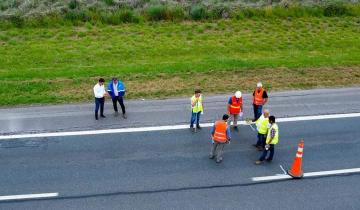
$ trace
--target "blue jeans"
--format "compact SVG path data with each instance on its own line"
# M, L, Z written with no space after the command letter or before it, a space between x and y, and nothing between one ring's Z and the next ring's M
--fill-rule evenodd
M256 144L257 146L261 146L263 148L265 145L266 138L266 134L262 134L258 133L257 138L258 136L258 140Z
M253 104L254 115L254 119L256 120L262 115L262 111L263 105L257 105Z
M100 107L100 114L102 117L104 110L104 105L105 99L104 97L102 98L95 98L95 115L98 116L98 113Z
M270 146L269 150L264 149L263 152L263 153L259 160L262 161L264 161L267 155L268 151L270 151L270 154L268 158L266 159L268 160L272 160L274 155L274 144L270 144Z
M196 124L198 128L199 125L200 116L201 114L200 115L201 112L196 113L192 112L190 125L191 129L194 125L196 119Z

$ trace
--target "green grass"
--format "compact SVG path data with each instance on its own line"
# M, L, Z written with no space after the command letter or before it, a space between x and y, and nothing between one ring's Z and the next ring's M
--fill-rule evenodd
M99 76L109 79L113 76L118 76L124 80L128 87L128 98L149 97L165 97L191 94L196 86L210 93L222 93L239 89L249 91L257 80L263 80L270 89L298 89L318 87L360 85L360 18L356 17L304 17L298 18L241 19L237 20L233 19L198 22L155 22L132 24L123 24L116 26L86 24L80 27L62 26L51 28L10 28L0 31L0 89L0 106L45 103L65 103L92 100L92 88ZM257 70L263 74L256 74ZM234 81L229 85L225 84Z

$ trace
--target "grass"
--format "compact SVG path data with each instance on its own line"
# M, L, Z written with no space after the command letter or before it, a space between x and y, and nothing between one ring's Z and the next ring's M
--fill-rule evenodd
M206 20L210 21L215 20L232 18L239 19L269 18L330 17L360 17L360 0L329 0L320 1L316 0L300 1L274 1L272 5L269 5L267 0L256 0L250 1L238 0L226 1L222 0L218 1L192 1L188 0L182 1L163 1L157 0L147 1L137 1L91 0L87 1L73 0L62 1L56 0L29 0L25 1L3 0L0 4L0 29L8 27L56 27L59 25L72 25L79 26L89 23L99 25L120 25L124 23L141 23L148 22L169 21L176 22L190 20L200 21Z
M153 22L112 26L108 25L61 26L52 28L10 28L0 31L0 98L0 106L8 106L28 104L36 104L82 102L92 100L92 88L100 76L109 79L113 76L118 76L125 81L128 89L128 98L159 98L188 95L196 88L202 88L206 94L230 92L235 90L250 91L258 80L262 80L269 90L300 89L319 87L351 86L360 84L360 17L302 17L298 18L240 19L226 19L198 22L188 21L176 23L170 22Z

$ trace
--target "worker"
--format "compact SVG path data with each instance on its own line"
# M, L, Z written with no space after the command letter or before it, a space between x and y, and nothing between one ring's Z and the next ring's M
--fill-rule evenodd
M279 141L279 130L278 126L275 121L275 117L274 116L270 116L269 118L269 122L271 125L267 134L266 143L265 148L260 159L255 162L256 165L262 164L264 160L271 162L273 159L274 154L275 146ZM268 158L266 158L268 151L270 151L270 154Z
M263 86L261 82L259 82L258 81L257 86L253 93L253 103L254 117L253 122L255 122L260 116L261 115L263 106L267 103L268 99L268 95L266 91L263 88Z
M192 110L191 117L190 128L194 133L196 130L197 129L201 129L199 122L200 120L200 116L203 112L203 105L202 101L203 101L202 97L201 90L197 89L191 99L191 112ZM196 120L196 128L194 128L194 124Z
M258 138L257 143L252 146L254 146L260 151L262 151L264 148L269 127L270 129L269 118L269 110L264 108L263 113L257 120L256 123L257 133L258 131L257 138Z
M101 77L98 81L98 82L93 88L95 99L95 119L98 120L98 112L100 107L100 117L105 118L104 112L104 108L105 96L109 95L106 93L104 86L105 80L102 78Z
M125 94L125 87L124 83L120 80L117 80L119 79L115 77L109 82L108 87L108 92L112 99L114 111L116 116L118 115L118 110L117 103L119 103L121 107L122 111L122 116L125 120L127 118L126 113L124 102L123 98Z
M211 151L209 157L210 159L214 159L216 156L216 163L220 163L223 159L223 152L225 144L230 143L231 137L230 129L227 123L229 116L230 115L224 114L222 118L222 120L219 120L215 122L211 132L212 136L212 146Z
M237 123L239 115L241 118L243 115L243 100L241 91L236 91L234 95L233 96L229 98L228 105L228 113L233 120L233 128L236 130L238 130Z

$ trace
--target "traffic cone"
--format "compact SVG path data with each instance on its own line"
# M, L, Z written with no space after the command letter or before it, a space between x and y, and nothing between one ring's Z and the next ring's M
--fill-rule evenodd
M303 151L304 145L304 141L305 140L301 139L299 144L298 145L298 149L296 155L294 159L294 161L290 170L288 170L288 173L291 177L300 179L301 178L303 177L302 162Z

